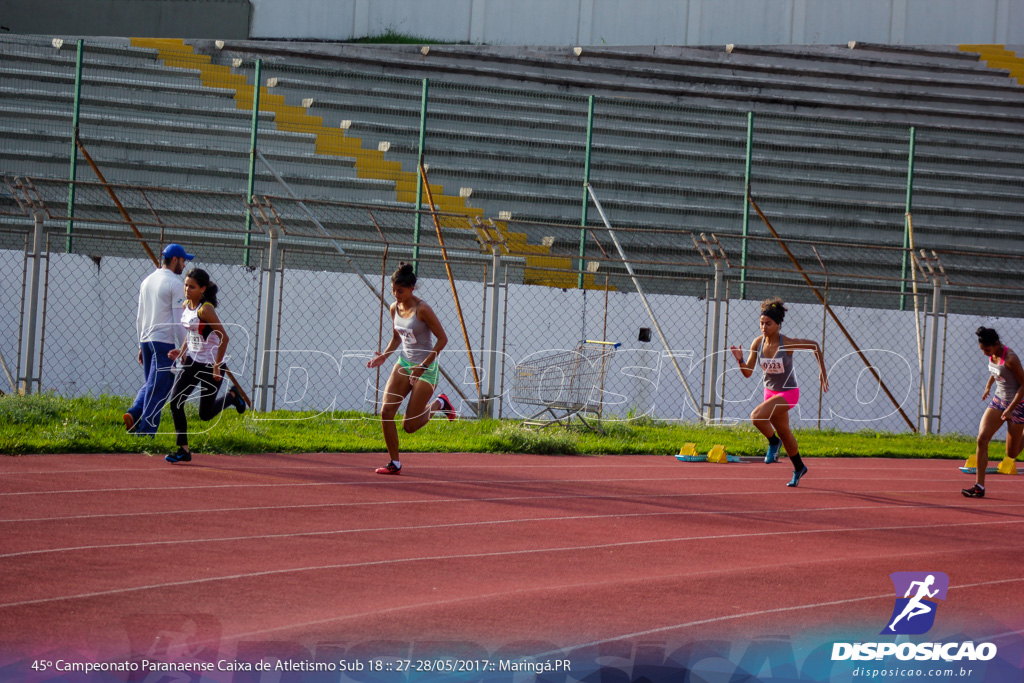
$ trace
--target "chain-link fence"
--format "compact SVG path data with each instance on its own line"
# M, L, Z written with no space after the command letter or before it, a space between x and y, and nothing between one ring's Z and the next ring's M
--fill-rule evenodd
M1024 146L1015 136L959 129L915 128L858 121L694 108L670 104L512 89L372 73L321 56L269 58L166 40L73 40L6 36L0 43L0 174L0 273L7 284L1 352L9 384L70 394L132 393L135 381L133 327L138 284L151 267L149 255L173 240L187 245L222 288L224 321L241 327L235 374L252 384L263 408L374 411L387 373L366 371L365 359L389 342L389 275L401 261L413 262L421 279L416 292L436 309L448 335L441 389L458 396L462 414L522 415L532 409L509 399L509 376L518 361L592 340L621 343L603 383L605 418L743 419L758 397L757 383L736 374L728 346L747 346L756 333L757 301L778 294L792 305L785 334L818 340L832 368L832 391L818 392L813 362L798 360L803 396L797 422L822 426L971 431L968 399L975 323L1006 328L1011 345L1024 312L1018 280L1024 251L1019 222L1024 200Z
M266 409L371 412L378 407L387 372L367 371L365 361L390 342L389 276L401 261L417 262L421 277L416 294L433 306L448 333L441 389L459 397L460 413L524 417L536 411L510 397L510 375L516 365L593 340L620 344L602 382L604 419L741 420L760 400L759 384L738 374L729 347L745 349L758 334L759 301L736 296L744 288L783 296L791 306L783 333L820 343L830 372L830 392L821 392L812 354L798 354L797 372L804 395L793 421L816 427L971 431L978 360L972 331L981 324L1003 328L1008 344L1020 333L1021 318L1004 317L1014 291L981 297L968 274L1008 258L963 250L929 253L858 243L824 243L759 236L746 239L649 228L588 227L583 237L592 245L582 271L558 251L580 228L511 220L487 223L464 215L266 195L250 204L255 235L218 221L216 209L238 204L233 194L79 181L75 192L84 199L73 253L62 253L66 212L65 183L46 179L6 179L5 216L19 216L26 231L9 230L3 259L10 323L1 350L15 386L26 377L35 378L30 390L53 390L65 395L108 394L131 396L137 384L135 314L139 284L154 265L147 253L173 241L185 243L221 288L220 316L231 328L231 368L267 395ZM544 268L527 267L530 247L507 237L528 231L549 233L550 260ZM744 243L752 254L777 255L777 267L738 264ZM849 304L904 298L904 309ZM572 284L583 277L584 288L530 283L531 277ZM417 243L409 241L415 222L432 227ZM34 327L29 317L33 276L38 290ZM905 280L894 276L903 257L912 265ZM34 329L30 371L25 335ZM880 276L870 263L890 263ZM36 260L35 239L43 245Z
M22 322L24 315L28 254L28 233L3 234L6 239L4 248L0 249L0 277L6 285L0 291L0 329L5 330L0 340L0 385L4 393L15 393L19 387L18 376L21 364ZM8 248L14 246L19 240L23 243L21 249Z

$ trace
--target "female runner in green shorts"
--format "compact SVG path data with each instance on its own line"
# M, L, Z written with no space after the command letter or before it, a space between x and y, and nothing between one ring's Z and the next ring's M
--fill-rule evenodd
M447 337L441 324L431 307L413 294L417 278L410 264L402 263L392 276L392 292L396 300L389 308L393 324L393 336L386 349L367 363L368 368L380 367L394 351L401 347L398 361L393 368L386 384L381 412L382 428L390 459L387 465L376 470L377 474L396 475L401 473L397 427L395 421L396 414L406 396L411 395L402 423L405 433L413 433L426 424L435 412L441 411L449 420L455 420L455 411L446 394L439 394L436 400L431 401L439 376L438 355L447 343ZM432 337L437 339L432 345Z

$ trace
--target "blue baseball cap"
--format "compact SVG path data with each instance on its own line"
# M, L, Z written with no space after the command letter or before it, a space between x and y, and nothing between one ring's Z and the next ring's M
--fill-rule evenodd
M194 255L187 253L181 245L174 243L168 245L163 249L162 256L164 259L176 257L180 257L186 260L193 260Z

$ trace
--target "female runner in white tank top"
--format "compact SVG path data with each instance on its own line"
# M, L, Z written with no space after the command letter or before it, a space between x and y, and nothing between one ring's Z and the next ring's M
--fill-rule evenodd
M994 329L979 327L976 331L980 349L988 358L989 375L982 400L987 399L994 384L995 388L991 401L983 414L979 426L976 455L977 465L976 484L968 489L961 489L965 497L983 498L985 494L985 478L988 461L988 446L992 438L1005 422L1007 426L1006 456L1015 459L1024 447L1024 370L1017 354L1001 343L998 333Z
M392 276L392 292L396 300L389 308L393 324L393 335L387 347L366 364L368 368L380 367L395 350L401 348L398 362L394 366L385 387L381 413L381 424L390 459L386 466L376 469L377 474L396 475L401 474L398 434L395 417L405 397L411 395L402 423L405 433L413 433L425 425L436 412L441 411L450 421L455 419L455 411L446 394L439 394L436 400L431 401L439 376L438 355L447 343L447 337L440 322L430 306L414 295L416 276L411 265L402 263ZM431 345L431 337L437 341Z
M190 462L193 457L188 444L188 428L184 405L197 385L200 390L199 419L207 422L218 415L226 405L234 406L239 414L244 412L246 405L238 388L234 386L218 399L218 393L223 380L223 363L229 338L216 312L218 288L205 271L195 268L186 275L184 283L185 300L180 323L187 329L186 339L180 348L172 349L167 355L172 361L181 358L181 370L175 378L168 401L176 432L177 451L164 457L166 461L172 463Z
M772 463L777 460L780 446L784 446L794 468L792 479L787 485L794 488L808 471L799 454L797 442L790 428L789 411L799 401L799 389L792 365L793 352L800 350L813 351L819 366L819 380L823 391L828 391L828 380L822 351L818 343L812 340L781 336L781 326L787 309L779 297L762 301L760 321L761 334L750 343L748 358L745 362L740 347L730 346L731 351L745 377L750 377L755 366L760 365L764 375L764 400L751 412L751 419L755 427L767 438L769 443L765 463Z

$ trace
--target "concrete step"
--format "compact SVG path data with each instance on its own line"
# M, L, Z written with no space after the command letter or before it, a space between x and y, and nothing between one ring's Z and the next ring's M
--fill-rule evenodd
M123 183L173 188L210 189L238 193L245 196L248 179L248 167L224 157L210 158L207 164L182 159L163 161L126 149L120 158L96 154L94 158L108 182ZM395 193L394 182L319 173L307 165L303 173L293 172L286 175L286 182L301 196L327 198L342 201L394 201ZM4 150L3 172L11 175L67 178L70 157L61 158L52 154L19 150ZM257 193L284 194L284 190L262 166L257 166ZM95 179L92 171L84 161L79 160L78 175L79 179ZM283 167L288 159L272 156L267 159L277 166Z
M887 104L884 100L891 95L883 93L881 99L874 97L873 88L849 98L849 87L826 87L821 83L791 86L795 89L775 91L754 79L728 78L706 82L688 81L685 73L645 74L628 70L616 77L578 65L571 70L544 63L532 70L518 64L509 65L509 58L503 59L493 68L480 61L488 59L485 55L440 69L436 62L410 51L355 48L345 50L345 63L348 68L370 73L420 77L439 77L450 80L463 80L482 85L511 85L514 79L516 87L551 88L556 87L565 91L640 97L665 101L679 101L683 97L688 104L731 107L738 103L769 111L795 111L866 120L888 120L951 125L983 125L999 129L1021 124L1015 114L993 114L973 105L970 97L961 97L958 104L946 106L943 111L915 104L914 99L936 94L910 95L911 99L901 103L902 95ZM308 53L302 57L294 51L267 49L263 53L287 54L296 59L311 59ZM824 88L826 92L824 98L818 93ZM247 44L248 50L260 49Z

